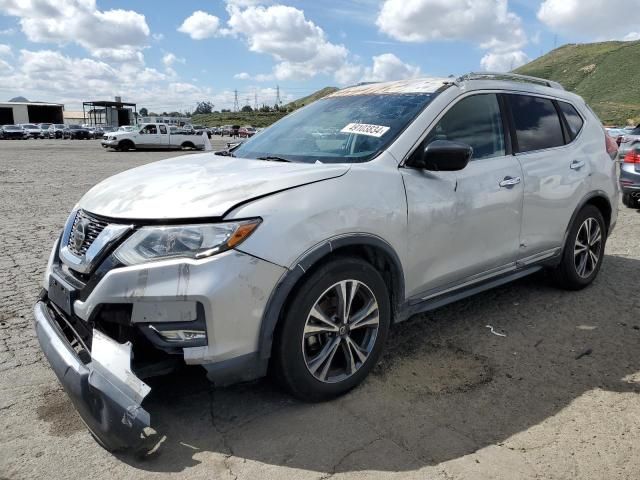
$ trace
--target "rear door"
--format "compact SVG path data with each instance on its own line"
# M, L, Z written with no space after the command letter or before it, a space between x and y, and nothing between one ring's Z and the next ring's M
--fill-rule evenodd
M479 93L464 97L447 110L414 153L422 151L433 140L459 141L471 145L475 151L467 168L457 172L436 172L407 168L402 169L407 194L408 210L408 248L410 256L408 294L413 297L417 292L425 299L450 288L477 281L514 269L518 251L523 195L522 172L519 162L510 152L510 146L498 97L495 93Z
M571 104L544 97L525 94L504 94L505 102L509 107L513 123L513 145L524 174L524 198L520 253L519 260L524 263L555 255L563 244L564 236L572 215L581 200L589 190L590 165L587 152L582 152L579 142L584 119Z

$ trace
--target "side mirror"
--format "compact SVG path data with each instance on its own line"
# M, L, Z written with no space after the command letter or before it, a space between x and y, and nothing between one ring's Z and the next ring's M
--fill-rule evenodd
M434 171L456 171L463 170L467 165L473 154L473 148L465 143L443 140L435 140L427 145L421 155L419 155L407 162L407 166Z

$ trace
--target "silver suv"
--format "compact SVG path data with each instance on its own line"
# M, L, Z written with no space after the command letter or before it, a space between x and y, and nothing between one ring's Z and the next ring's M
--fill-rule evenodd
M616 179L615 151L609 151L602 125L583 100L554 83L528 77L472 73L456 80L432 78L348 87L299 110L231 150L180 157L139 167L103 181L83 196L73 210L48 262L41 297L35 307L35 326L42 350L89 428L110 449L134 445L151 419L140 404L151 389L143 380L186 364L202 365L216 386L254 379L272 371L290 393L307 400L325 400L347 392L363 380L379 358L392 323L547 268L561 287L574 290L590 285L602 265L606 240L616 223L619 188Z

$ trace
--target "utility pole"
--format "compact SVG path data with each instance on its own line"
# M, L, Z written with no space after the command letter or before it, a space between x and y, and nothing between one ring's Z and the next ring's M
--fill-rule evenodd
M257 91L258 90L254 91L254 110L258 110L258 98Z
M238 97L238 93L237 89L235 90L234 91L234 112L238 112L239 110Z
M282 103L280 95L280 91L279 86L278 84L276 89L277 91L276 105L280 106Z

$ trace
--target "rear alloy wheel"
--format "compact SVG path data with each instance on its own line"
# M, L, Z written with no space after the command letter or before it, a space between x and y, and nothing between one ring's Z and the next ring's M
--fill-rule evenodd
M606 241L606 228L604 219L599 209L592 205L587 205L580 212L575 219L567 238L562 258L560 263L553 272L557 283L560 287L571 290L579 290L589 285L596 277L601 267L603 261Z
M602 231L596 219L589 217L584 221L580 227L575 241L574 252L574 264L578 275L582 278L588 278L594 272L598 265L602 252L603 240Z
M326 400L345 393L360 383L374 366L382 351L387 335L391 319L389 295L385 282L378 271L368 263L357 258L341 257L327 263L314 272L295 290L294 297L278 329L275 341L273 359L274 372L285 388L299 398L309 401Z

